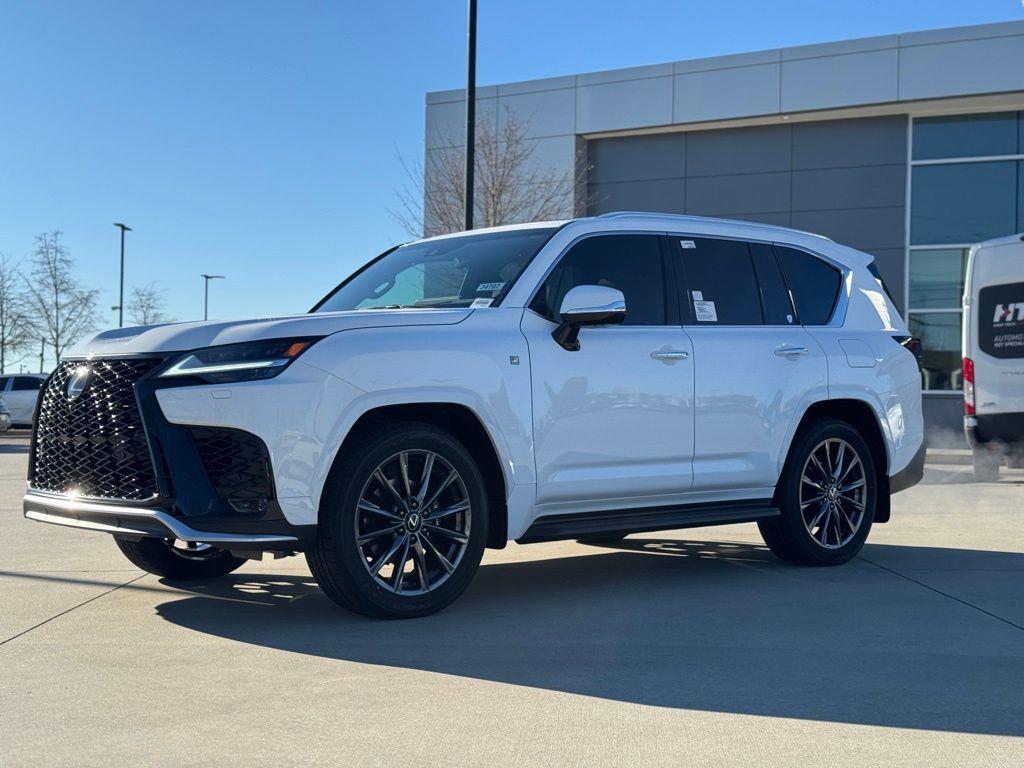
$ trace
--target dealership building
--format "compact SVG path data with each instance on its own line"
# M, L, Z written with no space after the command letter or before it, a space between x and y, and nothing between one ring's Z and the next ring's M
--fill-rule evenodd
M671 212L751 220L816 232L874 255L879 269L915 334L923 340L922 378L926 393L926 418L935 436L945 427L958 434L961 414L960 300L967 247L977 241L1024 231L1024 21L892 35L691 60L477 88L477 118L498 128L513 114L532 145L530 161L559 180L563 217L621 210ZM432 168L463 139L465 91L430 92L426 99L426 188L430 190Z

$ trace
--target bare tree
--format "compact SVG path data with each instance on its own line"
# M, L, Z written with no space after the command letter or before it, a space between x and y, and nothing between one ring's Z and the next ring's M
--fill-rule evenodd
M511 112L506 112L499 126L490 121L480 123L476 129L474 203L474 224L480 227L564 218L573 208L573 199L585 186L586 166L577 157L573 171L561 171L540 164L535 157L535 144L527 135L527 126ZM400 210L391 212L410 234L416 238L464 230L465 198L465 150L461 136L445 138L450 147L429 151L427 164L409 163L400 157L407 179L407 185L398 192Z
M61 242L61 231L37 235L30 274L25 281L26 304L29 310L34 336L42 339L52 349L55 360L59 362L66 348L95 326L97 321L97 303L99 291L82 286L73 275L74 262Z
M0 374L4 373L7 365L19 362L22 358L12 361L11 359L16 353L24 348L31 335L31 329L26 316L25 298L20 275L16 266L11 264L4 255L0 254Z
M165 300L163 292L155 283L150 283L146 286L133 288L127 307L131 323L141 326L152 325L169 322L165 311Z

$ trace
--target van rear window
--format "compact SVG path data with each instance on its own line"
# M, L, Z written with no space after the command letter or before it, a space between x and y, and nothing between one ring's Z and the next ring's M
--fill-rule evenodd
M979 347L986 353L999 359L1024 358L1024 282L991 286L980 289L977 317Z

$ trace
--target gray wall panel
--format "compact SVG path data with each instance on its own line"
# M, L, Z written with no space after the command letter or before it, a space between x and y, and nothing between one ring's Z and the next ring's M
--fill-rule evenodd
M907 130L908 118L904 115L882 117L800 123L793 125L793 169L803 169L867 165L904 164L907 157Z
M785 171L791 168L791 139L790 126L765 126L751 128L698 131L690 133L687 143L687 172L689 176Z
M896 206L905 205L906 163L897 165L864 166L794 171L792 181L792 210L812 210Z
M592 216L615 211L645 211L667 213L684 213L685 183L683 179L662 179L662 180L589 184L588 193L591 202L588 209Z
M591 166L589 176L592 182L597 183L654 179L661 178L680 178L685 176L685 157L686 133L675 133L606 139L588 142L588 161Z
M904 243L904 206L897 207L853 209L821 211L793 211L792 218L792 227L828 236L841 243L860 250L900 248Z
M790 210L791 175L788 171L771 173L697 177L688 178L686 184L686 212L692 214L722 216L744 213L784 212L788 214Z

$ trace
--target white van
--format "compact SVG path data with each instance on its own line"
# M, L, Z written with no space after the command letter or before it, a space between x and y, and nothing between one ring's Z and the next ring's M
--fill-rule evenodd
M974 453L974 470L978 480L996 480L1004 455L1010 467L1024 467L1024 235L1019 234L981 243L971 248L968 260L963 301L964 317L962 338L965 435Z

